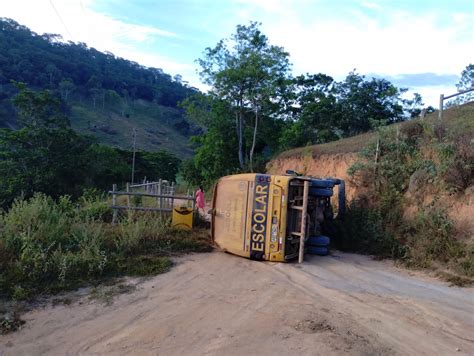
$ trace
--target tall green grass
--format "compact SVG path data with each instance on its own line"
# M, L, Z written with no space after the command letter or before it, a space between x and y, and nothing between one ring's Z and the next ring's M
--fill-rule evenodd
M57 202L42 194L36 194L33 198L26 200L17 200L9 211L0 215L0 294L4 297L16 299L26 299L41 293L50 293L75 287L100 280L106 277L128 274L133 275L155 274L168 270L171 265L170 256L179 253L197 251L207 251L211 249L207 234L201 231L187 232L172 229L168 220L154 214L125 214L115 226L108 223L111 213L106 202L96 197L85 196L79 203L73 203L69 197L62 197Z

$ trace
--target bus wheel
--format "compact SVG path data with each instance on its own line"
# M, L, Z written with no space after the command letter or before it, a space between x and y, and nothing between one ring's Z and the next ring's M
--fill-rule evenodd
M309 246L326 247L330 244L330 238L326 236L322 235L318 236L312 236L308 239L307 243Z
M320 247L308 246L307 253L317 255L324 256L328 255L329 251L330 250L326 247Z

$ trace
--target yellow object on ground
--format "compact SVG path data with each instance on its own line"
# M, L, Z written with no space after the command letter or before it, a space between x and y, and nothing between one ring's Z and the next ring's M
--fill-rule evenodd
M178 208L174 208L172 214L172 226L186 230L191 230L193 225L193 210L190 208L184 207L180 207Z

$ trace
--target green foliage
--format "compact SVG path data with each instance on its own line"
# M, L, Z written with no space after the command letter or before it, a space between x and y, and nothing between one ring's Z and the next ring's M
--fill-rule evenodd
M474 147L471 141L471 135L467 134L456 137L455 142L442 142L437 145L437 151L440 157L440 168L439 168L441 176L446 185L448 190L452 192L461 192L474 183Z
M90 144L90 139L78 135L70 129L28 128L26 127L17 131L6 129L0 129L0 180L2 188L0 192L0 205L8 206L17 195L31 196L35 191L40 191L55 197L63 194L78 195L82 189L82 184L86 178L87 164L82 155Z
M294 120L293 124L287 126L280 139L283 147L288 148L309 144L319 144L362 133L405 119L404 106L409 105L405 109L410 112L414 110L420 105L421 99L419 95L410 101L405 101L400 97L406 90L397 88L387 80L374 78L368 80L363 76L353 71L348 74L344 81L336 82L331 77L321 74L295 77L291 85L293 93L293 107L289 110Z
M19 110L19 121L22 126L30 128L50 128L48 129L60 128L64 129L70 125L68 120L61 111L61 101L52 95L48 90L36 92L28 89L25 83L20 83L14 82L15 85L20 92L12 99L14 104Z
M430 268L440 264L465 276L472 277L473 255L467 246L455 239L456 233L441 200L436 197L428 206L425 202L425 193L431 194L437 189L439 195L444 188L451 192L460 192L472 184L474 155L470 135L465 134L453 136L451 132L440 135L437 131L440 125L427 122L411 121L394 128L387 128L379 130L378 142L370 143L361 153L361 160L356 162L347 172L355 182L370 187L366 199L354 202L349 206L345 220L338 229L341 248L349 250L373 254L384 257L388 256L401 259L408 265L416 267ZM412 219L404 219L403 211L408 190L411 204L417 203L417 215ZM449 279L463 284L467 283L464 277L456 278L449 274ZM378 147L378 161L374 161Z
M474 64L470 63L472 64L467 65L465 69L461 72L461 76L460 80L456 85L458 92L474 88ZM451 100L447 103L447 107L456 105L460 105L474 100L474 92L473 91L463 94Z
M344 222L339 222L338 228L337 241L338 247L343 250L376 255L382 257L398 258L403 256L405 249L395 238L393 234L386 226L380 209L372 208L365 206L359 202L353 201L348 207L344 218Z
M229 108L229 114L236 118L237 129L231 131L237 134L237 151L240 169L253 169L254 158L260 126L267 120L272 120L273 115L279 110L271 103L279 100L290 70L289 55L284 49L270 44L268 38L260 31L259 24L252 21L249 26L238 25L235 32L230 39L219 41L215 47L205 49L204 58L197 60L201 68L200 75L204 82L212 87L212 94L222 101L226 102ZM252 133L247 136L247 129ZM250 141L250 145L245 144Z
M190 184L196 186L202 185L209 186L219 177L237 172L239 170L238 149L238 142L235 132L235 119L229 115L229 107L224 101L215 99L203 98L204 102L199 106L197 102L200 98L196 98L191 102L183 103L183 107L187 110L187 114L192 118L195 114L198 117L202 116L201 109L197 110L196 107L202 107L205 105L210 111L206 112L209 118L207 131L203 135L194 137L192 141L196 144L195 155L192 160L188 160L181 168L183 178Z
M1 61L0 82L0 128L19 128L25 125L25 120L34 125L44 117L51 121L47 127L55 127L59 124L64 125L69 119L73 129L84 134L92 135L101 143L128 150L131 146L130 131L135 126L138 130L138 142L141 149L153 151L166 149L189 158L193 153L188 144L189 136L201 133L200 129L184 119L182 110L177 107L178 102L198 91L176 77L172 78L160 69L144 67L136 63L119 58L110 53L103 53L88 47L83 43L62 42L57 35L39 35L10 19L0 18L0 45ZM38 91L28 90L13 99L23 84L15 82L21 82ZM23 103L27 110L14 110ZM48 114L51 110L59 114L54 116Z
M89 188L84 190L83 194L79 200L80 204L80 210L79 214L81 219L86 221L109 222L112 220L112 216L113 212L108 203L106 199L106 195L101 191L97 189L93 188Z
M24 127L16 131L9 129L0 129L0 182L3 189L0 192L0 206L8 207L18 195L30 197L36 192L42 192L54 198L67 194L77 199L84 188L94 187L103 190L110 189L112 184L130 181L132 153L96 144L88 137L82 136L67 127L68 122L64 120L60 110L59 99L51 97L48 91L34 92L19 84L19 92L15 100L24 122ZM135 174L136 178L164 179L174 182L181 160L166 151L148 152L138 151L136 155Z
M52 292L75 287L106 277L125 274L142 275L166 271L172 263L166 257L179 253L197 251L209 251L211 247L207 236L198 231L192 233L173 230L167 221L150 214L129 214L114 227L103 222L105 213L99 199L88 192L82 199L82 207L75 204L67 197L61 197L57 202L41 193L28 200L16 200L9 211L0 216L0 295L18 299L26 299L39 293Z
M64 100L70 100L72 96L86 98L91 101L95 101L102 106L106 104L111 105L119 101L118 95L123 96L125 100L139 100L154 101L161 105L169 107L176 107L179 102L196 91L179 80L175 80L169 75L164 73L161 69L145 67L133 62L115 56L111 53L104 53L88 47L83 43L63 42L59 35L48 34L38 35L11 19L3 18L0 21L0 53L2 53L2 72L0 76L0 85L8 84L11 79L24 82L33 87L59 91ZM0 107L4 103L0 100Z
M445 263L453 259L460 257L462 253L461 245L453 238L453 229L452 222L447 216L446 211L438 207L436 201L429 207L420 209L407 235L407 244L410 248L409 256L407 256L407 264L419 267L431 267L433 261L439 261Z

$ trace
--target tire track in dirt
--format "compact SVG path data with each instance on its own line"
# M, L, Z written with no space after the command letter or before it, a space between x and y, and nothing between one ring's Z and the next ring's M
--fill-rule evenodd
M0 337L0 355L75 354L207 355L278 354L298 353L302 355L433 354L474 354L473 332L473 289L450 288L438 281L414 277L386 262L371 261L368 257L346 254L327 257L309 258L303 265L255 262L219 252L191 255L177 259L177 264L170 272L139 282L134 293L117 296L112 305L103 305L84 297L70 306L48 307L31 311L25 317L28 321L25 328L16 333Z

